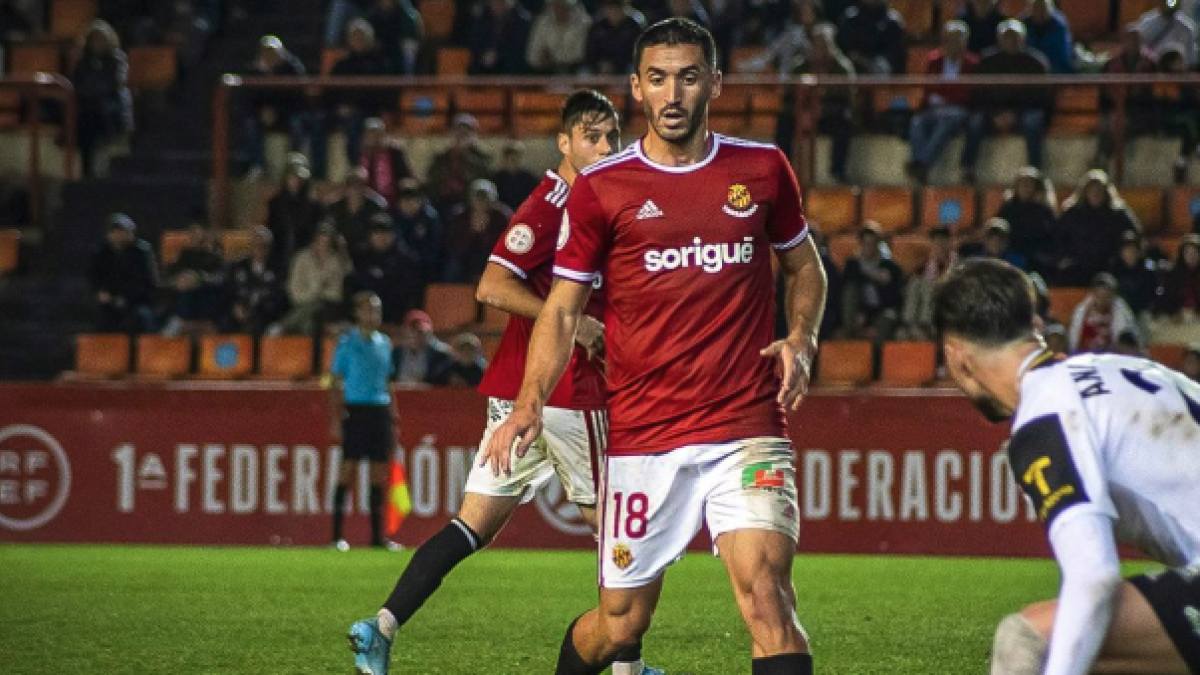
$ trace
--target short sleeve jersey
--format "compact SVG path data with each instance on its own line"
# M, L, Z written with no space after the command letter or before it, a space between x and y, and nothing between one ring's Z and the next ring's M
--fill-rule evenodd
M548 295L553 279L552 272L555 250L563 220L564 209L570 189L566 181L553 172L547 172L540 184L514 214L506 231L495 246L489 260L508 269L527 283L533 292L543 299ZM478 390L485 395L506 400L516 400L522 383L534 320L513 314L509 319L499 345ZM604 376L598 363L590 359L586 351L577 345L567 369L547 402L548 406L578 410L604 409L606 403ZM602 296L601 281L598 277L585 312L601 319Z
M770 250L797 247L808 236L797 181L785 157L776 147L713 134L710 153L695 165L664 167L646 157L639 143L581 172L567 203L566 230L555 263L555 275L579 283L590 283L602 274L606 285L605 317L610 421L609 452L615 455L658 454L689 445L786 434L785 416L776 399L780 382L773 362L758 353L774 340L775 299Z
M393 369L391 340L378 330L366 336L358 328L353 328L341 336L336 346L331 371L343 381L344 400L349 405L388 405L391 400L388 382Z
M1086 354L1032 368L1020 382L1020 400L1007 453L1016 479L1033 503L1041 519L1051 528L1083 512L1098 513L1113 519L1115 537L1165 564L1179 566L1200 562L1200 422L1200 386L1178 373L1142 358Z

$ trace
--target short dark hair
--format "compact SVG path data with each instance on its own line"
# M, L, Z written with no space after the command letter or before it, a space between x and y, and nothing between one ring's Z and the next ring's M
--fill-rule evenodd
M694 21L685 18L673 17L657 22L642 32L634 46L634 70L639 73L644 50L649 47L659 46L696 45L701 47L706 64L713 70L717 70L717 54L714 39L708 30Z
M1033 284L1027 275L1015 267L1001 260L978 258L956 264L935 286L933 305L935 327L940 336L953 335L987 347L998 347L1032 335L1035 312Z
M561 132L569 135L577 125L598 123L611 118L615 121L619 120L615 106L603 93L590 89L582 89L574 92L567 97L563 104L561 114Z

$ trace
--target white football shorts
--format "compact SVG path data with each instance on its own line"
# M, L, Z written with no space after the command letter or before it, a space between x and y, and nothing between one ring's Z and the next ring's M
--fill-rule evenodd
M531 446L523 459L512 455L511 474L494 476L490 465L472 467L465 488L466 492L498 497L520 497L523 504L531 501L538 490L557 473L568 500L578 505L590 507L596 504L595 464L603 454L608 424L607 410L572 410L546 406L543 413L543 433ZM488 422L479 447L486 448L494 431L513 411L513 402L495 398L488 398Z
M659 455L637 456L610 456L605 460L602 490L600 554L600 586L606 588L634 588L647 585L660 576L669 565L680 559L704 522L714 543L725 532L747 529L777 531L797 542L799 534L798 504L793 453L789 440L781 438L756 438L724 443L687 446Z

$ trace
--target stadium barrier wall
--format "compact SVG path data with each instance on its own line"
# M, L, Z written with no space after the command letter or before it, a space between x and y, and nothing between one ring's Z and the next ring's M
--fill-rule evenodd
M195 383L170 385L0 385L0 542L100 542L225 545L324 545L330 538L329 512L339 449L329 443L326 393L314 386ZM792 419L802 523L801 552L1036 556L1047 554L1042 531L1009 472L1002 450L1008 428L986 425L964 398L931 391L858 393L815 392ZM458 390L398 391L401 425L398 452L406 464L412 507L396 538L409 546L420 543L456 512L485 418L485 399L474 392ZM518 548L591 548L593 539L555 482L520 511L495 545ZM365 473L352 491L348 533L353 542L367 540ZM707 548L707 536L700 534L693 548Z

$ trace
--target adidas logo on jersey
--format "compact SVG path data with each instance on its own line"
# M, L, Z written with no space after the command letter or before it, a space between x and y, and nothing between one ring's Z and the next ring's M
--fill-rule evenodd
M665 215L662 211L653 201L648 199L643 205L637 214L635 219L640 220L665 217Z

